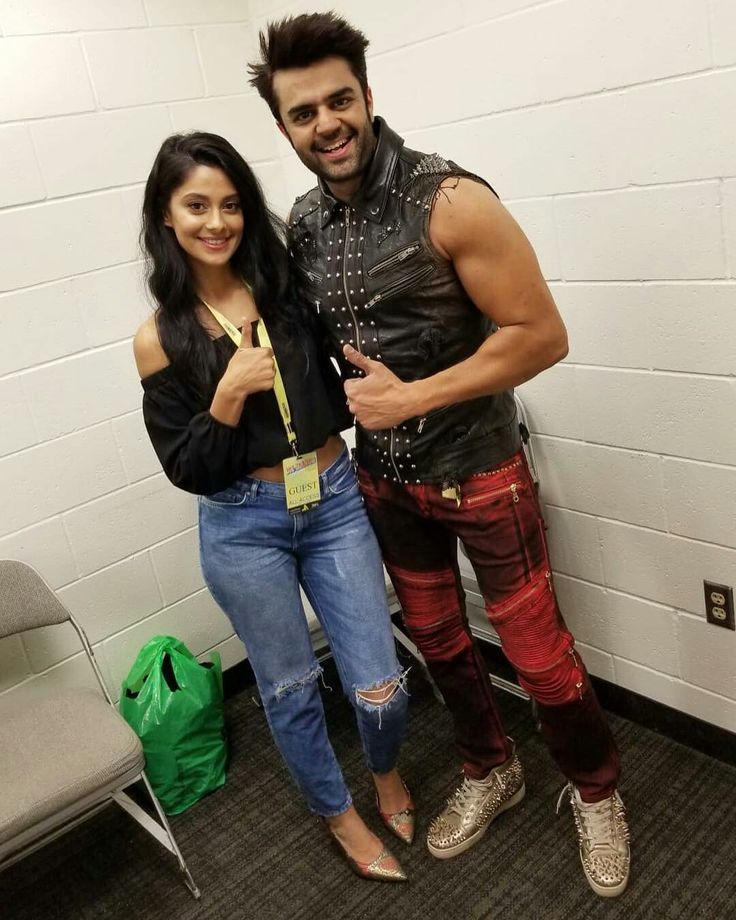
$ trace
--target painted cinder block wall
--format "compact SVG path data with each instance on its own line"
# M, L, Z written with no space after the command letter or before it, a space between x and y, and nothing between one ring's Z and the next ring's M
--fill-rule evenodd
M246 4L235 0L116 0L102 5L91 0L0 0L0 148L0 399L3 415L0 437L0 556L25 559L38 567L87 630L106 678L116 691L140 646L157 632L179 635L196 654L219 648L226 666L242 658L245 651L203 586L198 564L195 500L166 482L141 423L139 384L132 356L131 335L150 309L142 289L137 234L142 187L161 140L173 131L198 127L227 135L250 161L267 172L277 153L277 140L246 85L244 62L250 56L253 33ZM20 697L52 682L91 681L71 629L56 627L0 642L0 691Z
M730 114L736 103L736 6L729 0L671 0L665 13L657 0L547 0L459 0L450 16L441 3L332 3L371 37L369 73L377 110L418 149L435 150L486 176L531 238L570 333L570 354L564 362L520 389L532 424L560 599L592 673L717 725L736 730L736 634L705 623L702 578L736 585L736 161L736 128ZM5 165L0 196L0 384L4 421L0 442L0 554L34 561L89 629L106 671L116 685L140 644L156 632L174 631L198 653L220 646L229 664L243 651L203 588L197 567L194 502L164 481L142 430L129 336L146 309L134 236L142 182L159 140L173 129L201 127L222 132L254 163L276 210L282 213L312 182L276 130L265 107L248 89L244 69L260 27L269 17L327 7L308 3L117 0L102 11L90 1L65 4L0 1L0 72L14 91L0 99L0 154ZM0 689L19 695L48 680L77 680L80 668L66 637L47 633L24 642L0 642Z

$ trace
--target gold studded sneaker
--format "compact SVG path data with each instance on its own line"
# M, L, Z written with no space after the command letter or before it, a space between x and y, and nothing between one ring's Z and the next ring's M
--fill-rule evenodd
M472 847L483 836L494 819L500 814L520 802L525 794L523 771L518 758L514 752L507 761L491 770L487 777L481 780L475 780L465 776L462 783L448 800L445 808L431 823L427 837L427 845L431 854L437 858L444 859L453 857Z
M599 802L590 804L583 802L576 788L568 783L563 789L558 802L558 811L565 793L568 793L573 812L578 837L580 857L587 881L595 893L603 897L613 897L621 894L625 889L629 880L630 862L629 832L624 806L618 792Z

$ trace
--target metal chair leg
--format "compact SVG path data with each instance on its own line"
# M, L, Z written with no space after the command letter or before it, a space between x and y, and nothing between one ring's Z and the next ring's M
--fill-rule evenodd
M163 846L176 857L185 883L195 899L200 899L201 893L193 879L175 839L169 823L144 771L141 776L156 811L159 821L156 821L124 792L113 794L114 800Z
M201 894L193 879L174 837L169 823L145 773L143 773L142 777L155 807L161 823L165 829L171 845L170 849L176 855L180 869L183 874L185 883L193 895L195 899L199 899Z

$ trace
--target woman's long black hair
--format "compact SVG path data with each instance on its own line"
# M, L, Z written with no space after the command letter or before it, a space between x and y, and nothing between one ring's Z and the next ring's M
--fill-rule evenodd
M311 316L305 305L308 297L307 282L290 258L286 246L284 225L268 208L258 181L243 158L228 141L218 135L202 132L172 135L164 141L156 157L146 185L143 203L141 241L148 262L147 283L157 305L156 320L160 342L171 364L201 394L210 395L216 382L217 366L211 339L199 320L196 309L199 300L188 261L171 228L164 224L172 194L185 180L190 171L198 165L221 168L237 191L244 220L243 238L229 262L234 273L243 277L250 286L259 312L269 327L288 329L311 323Z

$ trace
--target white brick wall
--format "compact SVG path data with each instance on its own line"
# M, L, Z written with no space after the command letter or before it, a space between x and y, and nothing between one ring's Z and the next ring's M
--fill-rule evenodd
M145 181L151 165L150 151L154 150L172 130L165 110L158 106L139 108L48 120L31 125L31 133L49 197L59 197L121 185ZM129 143L131 138L137 139L134 144ZM108 38L116 38L113 32Z
M253 47L250 40L253 33L246 26L228 25L201 27L196 32L198 50L208 95L227 95L246 92L250 89L247 82L247 73L245 62L253 56Z
M722 226L719 209L720 189L717 182L703 183L566 196L555 198L555 204L562 277L569 281L720 278L725 276L725 260Z
M7 176L0 192L0 206L5 207L16 204L38 200L44 197L44 188L40 173L36 164L30 133L24 125L0 127L0 158Z
M711 0L711 24L713 39L713 60L715 65L722 66L736 63L736 7L728 0Z
M13 91L4 91L0 97L0 120L10 121L87 111L94 109L94 96L87 72L82 45L76 36L7 37L3 39L3 52L0 56L0 82L5 88L13 87Z
M730 277L736 277L736 179L723 182L722 190L724 214L724 224L726 240L726 250Z
M0 24L5 35L37 34L97 29L117 29L146 26L142 0L114 0L114 3L101 4L95 0L62 0L58 3L47 0L5 0L2 4L2 20Z
M705 623L702 578L736 585L736 164L736 122L728 115L736 102L736 5L730 0L671 0L664 16L657 0L461 0L451 15L438 3L345 0L331 5L363 28L372 41L368 68L377 110L418 149L436 150L485 175L531 238L571 335L567 361L521 388L535 438L560 595L591 671L630 689L736 731L736 636ZM194 503L164 482L143 430L128 339L147 309L134 239L142 185L158 142L170 131L198 127L228 135L254 166L274 207L281 212L313 182L277 132L269 112L247 85L245 67L267 18L329 6L290 0L121 0L103 5L86 0L5 0L0 3L0 80L15 89L0 96L0 286L0 397L5 411L0 446L0 554L33 561L91 628L103 669L118 684L138 646L155 632L175 631L199 653L217 645L231 665L244 651L206 594L198 568ZM65 635L0 644L0 690L23 694L50 680L78 681L84 672Z
M179 99L201 97L204 93L204 81L199 65L196 45L192 30L183 28L131 30L121 32L103 32L87 36L84 41L91 76L100 105L106 109ZM119 78L124 70L126 79Z
M736 339L736 312L734 308L734 285L731 281L701 283L591 284L551 284L552 290L567 323L570 345L569 362L582 365L599 365L616 368L635 368L664 371L678 371L732 377L736 372L736 349L715 346L711 329L717 329L719 338L726 341ZM703 316L708 316L708 323L703 322Z
M108 4L87 0L0 0L0 162L0 406L0 557L26 559L41 571L86 629L115 693L138 648L155 633L173 631L200 653L219 645L231 665L245 652L205 592L198 564L195 501L166 483L146 435L140 411L141 390L132 356L131 335L149 311L137 241L142 188L161 140L175 130L199 128L225 134L259 169L278 162L272 125L254 118L261 106L245 82L245 62L255 36L244 0L116 0ZM50 682L91 682L71 629L52 628L0 643L0 692L27 696Z
M122 196L118 191L38 204L30 207L4 210L0 213L0 291L7 291L67 277L70 273L77 274L129 261L135 256L134 241L126 234L121 234L120 229L125 220Z

